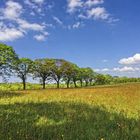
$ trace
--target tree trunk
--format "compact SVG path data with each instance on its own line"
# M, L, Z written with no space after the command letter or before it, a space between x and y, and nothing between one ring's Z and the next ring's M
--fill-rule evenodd
M77 87L76 80L72 81L74 82L75 89Z
M90 81L90 86L92 86L92 81Z
M45 80L43 78L43 89L45 89Z
M86 86L88 86L88 81L86 79L85 83L86 81Z
M81 88L83 86L83 82L84 81L80 80Z
M57 88L59 88L60 87L59 80L57 82Z
M26 81L24 76L22 80L23 82L23 90L26 90Z
M67 84L67 88L69 88L70 79L69 81L68 79Z

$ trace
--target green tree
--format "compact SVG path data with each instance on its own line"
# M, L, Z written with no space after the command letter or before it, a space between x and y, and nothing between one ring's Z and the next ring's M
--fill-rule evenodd
M80 71L78 70L80 70L78 66L75 64L73 68L74 68L74 70L72 74L72 80L76 89L77 86L77 82L79 79L79 75Z
M56 81L57 85L57 88L61 87L60 86L60 81L63 77L64 79L65 69L66 68L65 65L66 61L62 59L53 59L53 64L51 68L51 76L54 81Z
M12 67L15 60L16 61L18 57L17 56L17 55L13 49L13 48L4 44L0 44L0 76L4 77L4 75L10 75L12 71Z
M105 84L109 84L113 83L113 77L111 75L107 74L103 76L105 76Z
M94 73L92 69L88 67L86 68L81 68L80 71L81 73L80 77L81 75L80 80L82 85L82 81L86 82L85 83L85 87L86 86L90 85L88 84L92 85L92 81L94 76Z
M112 81L113 83L113 77L112 76L107 74L108 75L101 74L97 74L95 79L95 83L99 85L110 84L111 84Z
M32 71L33 64L32 60L31 60L27 58L21 58L17 60L14 65L14 70L16 73L17 77L18 77L22 80L23 86L23 90L27 89L26 88L26 85L27 75L33 72Z
M42 83L43 87L44 90L45 88L47 78L49 78L51 73L52 67L53 69L54 61L53 59L49 59L45 58L46 59L38 59L34 61L34 66L33 70L34 68L33 73L34 77L37 78L35 77L41 78Z
M102 74L97 74L95 80L95 84L100 85L104 85L105 83L105 76Z
M69 88L69 86L70 82L75 75L76 71L78 67L77 65L67 61L65 61L63 66L64 72L64 80L66 83L67 84L67 88Z
M83 80L84 77L84 74L85 72L83 68L78 68L78 71L77 78L80 82L80 86L83 87L84 78Z

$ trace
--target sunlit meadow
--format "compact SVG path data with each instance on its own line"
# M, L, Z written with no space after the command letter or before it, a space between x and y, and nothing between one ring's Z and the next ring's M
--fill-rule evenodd
M140 84L124 84L126 85L107 86L77 89L56 89L36 90L32 90L12 92L1 92L0 97L0 140L62 140L140 140Z

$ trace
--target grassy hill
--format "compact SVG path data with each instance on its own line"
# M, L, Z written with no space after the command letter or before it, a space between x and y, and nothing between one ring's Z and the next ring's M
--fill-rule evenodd
M139 140L140 138L140 84L127 84L123 85L89 88L75 89L61 89L33 90L10 92L0 92L0 140Z

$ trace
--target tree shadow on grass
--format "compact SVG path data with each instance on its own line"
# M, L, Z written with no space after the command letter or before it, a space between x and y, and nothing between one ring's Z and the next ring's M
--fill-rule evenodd
M90 106L86 104L69 102L52 102L48 103L33 103L23 104L17 103L13 105L0 105L0 140L58 140L102 140L100 139L107 140L139 140L140 138L139 131L140 133L140 120L128 119L122 114L109 113L103 108L96 107Z
M0 99L3 98L11 98L17 96L21 96L22 94L21 93L17 93L9 91L0 91Z

